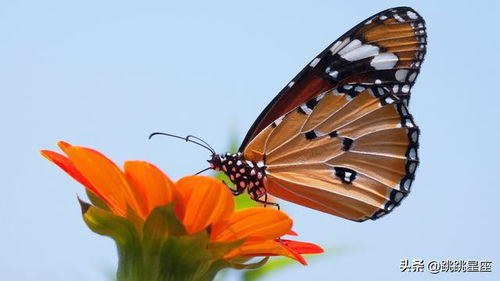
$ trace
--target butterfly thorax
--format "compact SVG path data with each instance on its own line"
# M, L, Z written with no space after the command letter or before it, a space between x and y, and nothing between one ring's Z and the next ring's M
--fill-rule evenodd
M234 185L235 189L231 189L234 195L239 195L246 189L252 199L256 200L263 196L265 193L264 183L266 175L265 166L260 162L258 163L245 159L242 153L231 154L230 152L223 155L214 154L210 160L208 160L211 169L224 172L229 178Z

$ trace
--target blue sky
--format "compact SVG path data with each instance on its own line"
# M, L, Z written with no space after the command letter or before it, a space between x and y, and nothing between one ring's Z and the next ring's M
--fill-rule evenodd
M2 181L0 203L0 280L18 281L31 280L85 280L104 281L115 268L116 254L112 240L92 234L82 221L75 194L83 194L83 188L39 155L39 149L55 149L57 139L98 149L119 163L129 159L142 159L155 163L175 179L204 168L209 155L204 150L170 139L147 140L148 133L159 130L202 137L223 153L232 137L242 138L256 117L278 91L318 53L332 41L366 17L389 7L411 5L426 19L428 31L428 52L421 74L413 91L411 111L422 131L420 155L421 161L412 193L394 213L378 221L359 224L285 203L282 208L295 219L294 229L305 239L333 248L327 256L313 260L308 267L297 266L268 276L267 280L352 280L374 279L403 280L499 280L500 246L499 213L500 135L498 131L500 95L496 88L500 61L498 31L499 1L280 1L273 1L135 1L3 1L0 11L0 117L2 136L0 140ZM484 259L493 261L493 273L399 273L399 260L404 259Z

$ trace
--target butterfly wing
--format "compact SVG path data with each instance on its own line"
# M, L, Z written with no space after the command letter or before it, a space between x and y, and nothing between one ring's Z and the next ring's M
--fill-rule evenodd
M324 92L343 85L379 85L401 97L406 104L409 97L411 88L417 76L426 51L426 33L424 20L417 12L408 7L399 7L383 11L365 20L350 30L330 45L307 65L270 103L259 116L250 129L240 147L239 151L242 152L250 141L274 120L314 97Z
M417 151L419 131L401 98L381 86L367 86L358 85L348 89L342 87L329 91L306 102L269 125L250 141L244 152L244 158L256 162L263 161L266 166L267 180L265 184L267 190L270 194L295 203L348 219L359 221L378 218L391 211L409 193L418 161Z

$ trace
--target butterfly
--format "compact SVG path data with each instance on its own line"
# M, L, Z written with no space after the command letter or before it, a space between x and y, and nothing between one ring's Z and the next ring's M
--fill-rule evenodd
M349 220L360 221L379 218L391 212L409 194L419 160L417 152L420 132L408 110L411 89L420 70L426 51L426 31L424 19L410 7L398 7L383 11L363 21L336 40L310 62L267 106L250 128L237 153L216 154L209 145L198 138L190 136L205 144L190 139L212 151L210 169L224 172L234 184L233 195L239 195L246 190L253 200L268 203L267 194Z

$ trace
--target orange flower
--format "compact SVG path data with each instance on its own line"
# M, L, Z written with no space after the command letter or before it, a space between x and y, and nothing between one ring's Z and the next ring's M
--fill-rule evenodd
M114 214L122 216L126 216L127 208L130 208L143 219L156 207L165 205L173 201L175 192L174 183L160 170L155 166L149 163L142 161L129 161L125 162L123 171L109 159L95 150L78 146L74 146L62 141L57 144L68 157L52 151L44 150L40 151L42 155L60 167L76 180L82 184L90 191L104 201Z
M152 217L156 209L170 204L174 205L175 216L183 230L179 232L172 231L162 236L162 243L168 240L169 234L181 238L206 232L208 249L216 249L219 256L231 264L236 264L256 256L286 256L306 264L301 254L322 252L321 248L313 244L296 241L285 240L278 238L287 234L296 235L291 229L293 221L284 213L276 209L258 207L235 211L234 198L226 186L214 178L203 176L190 176L182 178L175 183L154 165L143 161L126 161L122 170L102 154L92 149L76 146L60 141L59 146L66 156L52 151L42 150L41 154L54 163L87 188L93 196L89 197L95 206L85 205L84 216L89 206L97 208L93 217L85 219L90 228L96 232L107 235L113 231L101 231L102 222L96 223L100 217L105 216L104 209L120 220L130 221L138 226L138 237L146 237L146 225L152 225ZM222 251L220 245L225 245Z

